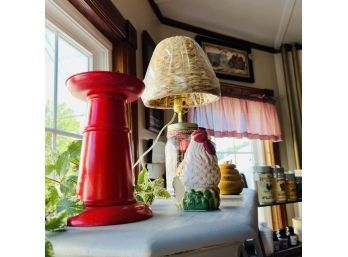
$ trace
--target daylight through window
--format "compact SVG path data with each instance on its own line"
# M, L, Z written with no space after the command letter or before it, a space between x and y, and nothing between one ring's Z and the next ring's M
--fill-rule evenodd
M86 103L72 96L67 89L65 85L66 79L75 74L81 72L88 71L90 66L91 57L75 46L74 42L70 42L62 37L57 30L52 30L46 26L45 41L46 73L46 101L45 112L46 144L59 152L65 149L72 140L82 138L81 133L84 125L86 112Z

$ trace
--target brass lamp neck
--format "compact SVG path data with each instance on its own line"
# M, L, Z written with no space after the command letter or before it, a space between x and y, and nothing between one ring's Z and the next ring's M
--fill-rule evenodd
M174 111L177 113L178 117L178 121L179 123L183 122L183 105L185 104L183 104L185 100L180 96L176 97L175 96L174 103Z

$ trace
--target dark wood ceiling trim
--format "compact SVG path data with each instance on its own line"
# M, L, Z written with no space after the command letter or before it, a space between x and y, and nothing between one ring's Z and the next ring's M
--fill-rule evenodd
M112 42L116 42L122 40L128 40L134 48L137 46L136 33L135 29L130 22L125 19L114 5L110 0L69 0L69 2L91 22L100 32Z
M302 50L302 44L295 43L293 44L282 44L281 48L282 46L285 50L286 51L292 51L292 45L294 45L297 51L298 50Z
M233 97L241 99L245 99L257 101L267 102L274 103L275 101L274 95L274 91L270 89L262 89L251 87L249 87L233 84L220 81L221 89L221 95L224 96Z
M154 1L155 0L150 0L148 1L153 11L161 23L163 23L163 16L158 6Z
M149 3L153 11L161 23L166 25L171 26L189 31L199 34L214 38L243 46L249 47L268 52L272 53L276 53L280 51L279 50L272 47L240 39L215 32L198 27L185 23L172 19L165 17L164 17L155 1L153 0L148 0Z

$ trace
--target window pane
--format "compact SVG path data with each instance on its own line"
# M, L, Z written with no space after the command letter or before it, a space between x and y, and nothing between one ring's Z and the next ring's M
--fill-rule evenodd
M253 189L255 188L254 181L254 172L253 174L255 164L254 159L254 154L252 153L248 154L242 153L238 154L236 154L236 162L237 168L240 172L244 173L246 178L247 182L249 188Z
M51 31L46 27L45 36L45 72L46 73L45 78L45 82L46 86L45 91L45 103L46 101L45 110L45 126L48 127L53 128L53 114L54 110L53 106L54 92L54 68L55 46L55 36L53 32Z
M219 161L224 161L231 160L235 161L234 158L234 150L233 139L231 138L212 138L212 140L215 144L216 146L216 150L217 156Z
M247 169L254 166L254 160L253 155L252 153L248 154L242 153L244 154L236 154L236 163L237 163L239 167L246 169ZM243 172L243 170L239 170L242 172Z
M232 161L233 164L236 164L238 170L245 174L247 182L249 188L254 188L253 168L255 164L255 159L259 153L254 151L253 146L253 141L247 138L238 139L234 138L212 138L212 140L216 145L216 150L219 163L227 161Z
M84 102L72 96L66 87L65 83L66 79L73 75L77 73L88 71L88 56L83 53L60 37L58 43L59 48L58 51L58 99L57 128L66 131L76 133L81 133L83 128L85 124L86 110L87 106L86 102Z
M49 157L49 153L52 151L53 147L53 134L49 132L46 132L45 135L45 154L46 154L45 156L46 162Z
M247 138L244 138L240 139L234 139L235 149L236 152L245 152L249 153L252 152L252 147L251 140Z
M59 153L61 153L65 151L68 147L70 143L76 140L77 140L77 139L69 137L61 136L62 135L57 135L56 143L57 142L56 148Z

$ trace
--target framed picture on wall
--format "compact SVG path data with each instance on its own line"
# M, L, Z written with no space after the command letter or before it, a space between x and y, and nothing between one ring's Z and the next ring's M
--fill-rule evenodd
M254 78L252 60L250 59L251 49L250 47L234 45L228 42L215 39L198 35L197 34L196 40L201 46L203 50L206 54L218 78L239 81L254 83Z
M145 107L145 128L153 132L158 133L164 125L164 111L160 109L149 108ZM147 31L143 31L142 34L142 45L143 73L143 77L145 77L148 65L151 59L154 50L156 46L156 44Z

